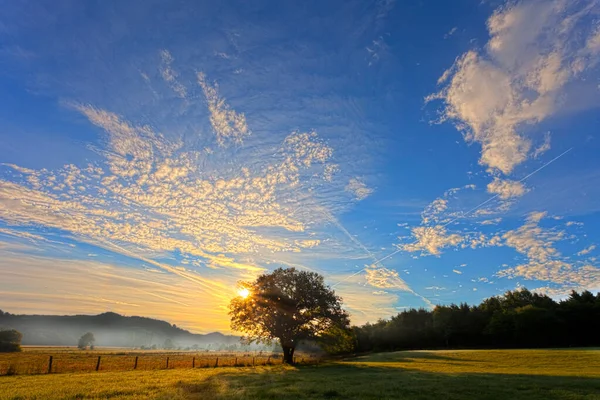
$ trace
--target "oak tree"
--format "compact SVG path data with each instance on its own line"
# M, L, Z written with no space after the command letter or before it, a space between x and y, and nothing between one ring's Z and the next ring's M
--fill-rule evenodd
M299 342L304 340L317 339L334 327L347 328L349 324L348 314L342 309L342 299L329 287L325 285L323 277L317 273L300 271L293 268L285 269L279 268L270 273L261 275L253 282L240 282L240 295L232 299L230 306L231 328L244 333L246 342L270 343L276 339L281 344L284 356L284 363L294 364L294 351Z

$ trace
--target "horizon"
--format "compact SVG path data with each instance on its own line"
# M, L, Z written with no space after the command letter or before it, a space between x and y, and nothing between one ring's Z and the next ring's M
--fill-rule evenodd
M80 2L65 0L50 4L8 4L0 18L0 86L0 271L0 304L13 314L66 315L112 312L163 320L194 333L231 333L227 304L238 294L238 284L280 267L318 272L341 298L354 326L390 317L406 309L465 302L470 304L523 287L562 300L571 290L600 292L598 248L600 237L600 175L597 110L600 105L600 5L596 2L462 0L451 3L431 0L412 5L390 0L289 4L231 1L150 5L144 2Z

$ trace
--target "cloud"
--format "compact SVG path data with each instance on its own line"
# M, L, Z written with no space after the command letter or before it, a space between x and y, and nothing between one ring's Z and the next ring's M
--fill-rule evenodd
M555 244L568 238L567 233L556 228L546 228L539 225L546 216L546 212L532 212L528 216L524 225L514 230L506 232L503 236L506 246L512 247L518 252L526 256L527 262L499 272L497 276L513 278L523 278L528 280L547 281L557 285L564 292L574 289L579 290L600 286L600 268L583 262L572 261L562 255L556 248Z
M31 228L43 235L58 234L88 248L81 258L97 253L99 262L108 258L134 260L152 280L169 279L174 287L184 287L192 293L205 289L207 298L230 290L219 286L240 279L248 279L282 260L296 264L313 255L339 260L364 257L355 241L343 241L324 215L332 215L353 205L344 189L347 185L358 201L374 192L357 175L345 171L343 159L337 153L333 164L334 148L315 131L286 130L280 126L261 126L261 114L254 120L259 127L254 136L242 108L250 115L257 107L237 107L244 99L225 91L205 74L199 73L193 87L184 85L183 74L177 74L175 60L169 51L161 51L155 74L135 69L135 82L139 81L145 94L150 85L156 97L143 104L143 112L128 106L136 102L135 88L131 87L132 98L115 99L105 98L97 102L63 102L87 127L86 140L96 132L99 140L87 143L85 161L47 169L34 169L10 164L0 179L0 221L22 230ZM205 116L208 130L195 124ZM129 303L144 306L145 302L133 298ZM215 274L227 276L223 281L211 279ZM123 298L115 296L114 302L127 303ZM90 253L89 245L100 248ZM161 98L166 93L168 104Z
M598 2L551 1L529 0L516 3L497 9L486 23L490 37L483 51L471 50L460 56L452 67L444 73L439 83L444 85L441 91L426 98L427 102L438 98L444 101L443 119L452 119L464 134L467 141L479 143L482 147L480 162L491 170L509 174L531 155L532 141L526 134L526 127L534 125L564 110L567 103L574 109L573 102L580 108L593 106L581 92L574 98L570 91L573 85L586 79L600 59L600 29L589 23L590 18L599 13ZM542 145L533 155L540 155L546 146Z
M532 155L533 158L536 159L538 158L546 152L551 149L551 144L550 133L546 133L544 136L544 142L535 149Z
M402 249L409 252L421 251L433 255L439 256L441 253L441 249L451 246L456 246L461 243L464 239L461 235L454 233L447 233L445 226L440 225L430 227L420 226L412 229L412 235L415 240L413 243L402 245Z
M453 219L460 218L463 214L460 212L452 211L452 203L457 201L459 198L458 194L463 191L468 190L475 190L476 186L473 184L469 184L464 186L449 189L444 192L443 196L437 198L425 207L421 214L421 225L427 225L433 223L447 223Z
M502 220L502 218L494 218L496 219L485 220L480 222L481 225L495 225L499 224Z
M428 205L425 209L422 214L422 223L427 224L430 222L438 220L438 215L445 211L448 207L448 200L442 198L438 198Z
M69 107L81 113L94 125L102 129L105 140L101 146L92 148L101 156L97 162L79 166L71 164L55 170L36 170L9 165L18 175L0 181L0 218L7 223L24 226L42 226L68 232L80 240L131 254L163 254L173 252L198 258L206 267L236 269L252 273L264 269L252 259L260 258L263 253L294 252L317 246L322 241L309 236L306 231L313 222L315 208L325 208L307 193L317 197L326 184L335 185L333 171L340 171L339 166L328 163L334 151L314 132L292 132L271 148L259 149L255 146L235 150L240 154L253 155L262 150L267 157L248 160L246 164L227 162L229 154L222 148L218 159L205 152L202 146L195 147L184 141L184 137L173 132L164 135L154 126L137 124L118 114L87 104L68 103ZM238 143L250 132L242 115L231 109L202 74L199 79L207 98L211 121L219 142L224 145L231 141ZM177 76L171 66L173 60L168 52L162 52L163 63L162 70L164 79L172 83ZM335 192L326 188L329 201L335 201ZM364 197L371 190L364 187L356 193ZM188 107L195 106L189 98Z
M455 34L458 29L458 27L454 26L456 27L451 28L445 35L444 33L444 39L448 39L450 37L454 34Z
M372 267L365 269L367 282L372 286L383 289L394 289L408 291L413 292L408 286L405 281L401 279L396 271L391 270L384 267L376 267L372 266Z
M373 40L371 45L366 47L368 54L369 61L367 66L371 66L378 62L384 54L386 54L388 50L388 47L384 40L384 39L381 35L377 40Z
M355 199L359 201L364 199L373 193L373 189L367 187L367 186L363 181L358 178L351 178L345 188L345 190L353 195Z
M228 104L225 99L219 95L217 84L212 85L208 82L204 73L198 73L197 76L198 83L201 87L204 93L210 114L210 121L216 136L217 143L221 146L228 146L230 142L238 145L242 143L244 139L252 133L247 124L245 114L234 111Z
M585 225L581 222L575 221L569 221L564 224L568 227L573 226L582 226Z
M163 274L158 279L153 272L94 260L84 260L36 256L20 253L6 252L0 247L0 256L3 261L0 265L0 271L5 285L0 296L3 306L15 313L69 314L74 313L98 313L110 310L127 315L139 315L142 309L146 310L144 315L167 320L197 332L229 331L228 321L222 317L226 309L230 298L236 295L235 288L236 277L229 275L214 276L215 289L200 287L191 281L183 280L176 275ZM204 307L194 307L202 293ZM50 288L48 282L53 282Z
M453 268L452 272L460 275L462 274L462 271L454 269Z
M509 231L504 234L503 238L508 246L515 248L518 252L525 254L532 260L542 263L546 262L554 256L560 254L554 247L554 243L561 240L565 237L565 232L547 229L541 227L537 224L545 217L545 213L537 212L529 213L525 224L518 229Z
M494 178L494 180L488 184L487 189L488 193L497 194L501 199L506 200L512 198L523 196L527 191L525 187L521 182L517 181L498 179L500 178Z
M161 75L165 82L169 84L171 88L178 96L182 98L186 98L187 94L187 90L178 80L178 74L171 66L174 60L171 54L168 50L162 50L160 54L162 62L160 67L160 71Z
M352 324L363 324L367 322L374 322L380 319L389 317L397 312L394 307L398 300L398 294L383 289L374 291L372 287L363 285L359 283L363 278L357 275L350 280L345 282L341 287L336 288L336 293L342 293L344 304L344 308L350 313Z
M591 245L577 253L578 256L586 255L590 253L595 250L597 246L595 245Z
M465 186L452 188L445 191L442 197L437 198L424 208L421 214L421 226L411 228L410 243L399 245L399 249L410 252L422 251L425 255L427 254L439 256L442 248L456 246L464 242L469 238L461 233L448 233L446 227L452 222L464 217L464 213L460 211L454 211L451 207L451 202L456 202L458 198L457 194L465 190L473 190L477 187L471 183ZM403 240L407 237L400 237L399 239Z

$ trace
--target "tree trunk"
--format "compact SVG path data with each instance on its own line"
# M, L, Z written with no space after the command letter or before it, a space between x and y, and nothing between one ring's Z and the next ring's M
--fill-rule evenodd
M293 356L295 349L294 347L286 346L282 345L283 355L283 363L287 364L292 365L294 364L294 360Z

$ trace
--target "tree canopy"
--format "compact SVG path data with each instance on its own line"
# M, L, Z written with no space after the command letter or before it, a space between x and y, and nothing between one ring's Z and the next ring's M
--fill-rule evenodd
M88 332L81 336L81 337L78 342L78 348L83 350L87 349L88 345L92 350L95 342L95 338L93 334L94 333Z
M594 296L590 291L580 293L573 291L567 299L557 302L545 295L532 292L524 288L486 299L478 305L470 307L467 303L436 306L433 310L415 309L406 310L388 320L384 320L354 328L357 339L357 351L374 351L412 349L450 348L488 348L596 346L600 345L600 293Z
M9 330L0 330L0 352L18 352L22 350L20 345L22 340L22 334L16 330L13 329Z
M245 335L246 341L268 343L278 339L282 347L284 355L284 362L292 364L295 347L302 341L316 339L335 328L347 328L349 324L348 314L342 309L342 301L331 288L325 285L323 277L316 273L297 270L293 268L285 269L279 268L268 274L261 275L253 282L241 282L240 296L233 298L230 305L231 328Z

